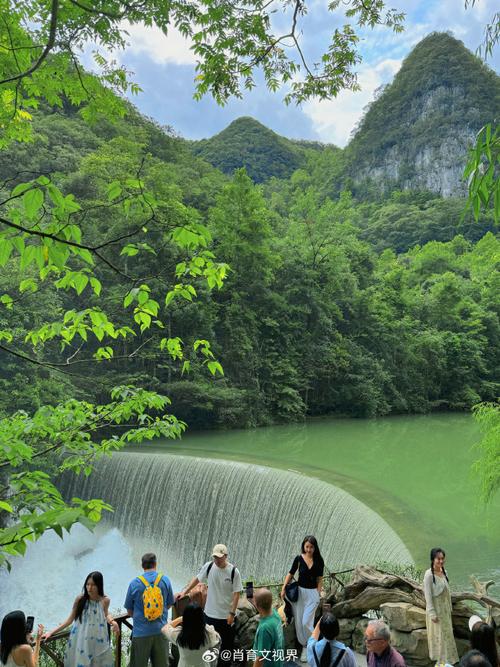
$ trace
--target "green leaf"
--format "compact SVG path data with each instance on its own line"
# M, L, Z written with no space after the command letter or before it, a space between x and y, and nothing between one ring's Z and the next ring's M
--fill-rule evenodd
M11 195L13 197L17 196L25 192L33 187L33 185L30 181L29 183L21 183L19 184L12 190Z
M3 237L0 241L0 266L4 266L9 259L14 246L11 240Z
M3 303L6 307L8 309L12 309L13 304L13 300L11 296L7 294L3 294L0 298L0 303Z
M26 192L23 197L23 203L26 214L29 219L32 219L36 216L44 201L44 196L42 191L38 188L34 188Z
M134 245L130 244L122 248L120 255L134 256L138 254L139 251Z
M212 360L207 362L207 366L211 374L215 376L218 371L221 375L224 375L223 369L220 363L216 361Z
M117 199L121 194L122 193L122 189L121 184L117 181L113 181L109 186L107 192L108 199L109 201L113 201Z
M26 280L22 280L19 286L19 290L21 293L27 291L32 292L36 292L37 290L37 284L35 280L31 279L24 279Z

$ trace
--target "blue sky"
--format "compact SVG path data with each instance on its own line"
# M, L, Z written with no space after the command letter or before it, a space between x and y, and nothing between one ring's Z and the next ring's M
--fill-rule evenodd
M363 109L373 98L374 91L381 85L390 82L398 70L403 59L424 36L434 31L449 31L474 52L482 41L484 26L498 8L498 0L477 0L475 6L466 10L463 0L389 0L387 5L407 13L405 32L397 35L386 28L364 29L360 32L361 40L360 49L363 60L357 69L361 91L356 93L343 90L335 100L320 102L312 100L299 107L283 104L283 92L270 93L257 75L258 86L239 100L232 100L224 107L220 107L208 96L198 102L193 100L195 67L195 57L188 44L174 29L166 36L156 29L134 26L129 27L129 46L122 52L114 55L127 69L133 72L133 78L144 91L131 99L139 110L162 124L171 126L179 135L192 139L208 137L222 130L233 120L243 115L250 115L280 134L288 137L318 140L344 146L361 115ZM333 29L345 22L341 14L327 11L328 0L313 0L308 3L309 11L302 24L302 42L305 53L314 61L327 46ZM496 71L500 73L500 46L487 63Z

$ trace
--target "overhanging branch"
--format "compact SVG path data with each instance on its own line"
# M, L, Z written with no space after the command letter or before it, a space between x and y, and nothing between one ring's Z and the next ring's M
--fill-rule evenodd
M20 80L30 75L38 69L54 47L57 29L57 23L59 4L59 0L52 0L51 7L50 25L49 32L49 38L45 47L42 53L38 59L29 69L14 76L1 80L0 81L0 85Z

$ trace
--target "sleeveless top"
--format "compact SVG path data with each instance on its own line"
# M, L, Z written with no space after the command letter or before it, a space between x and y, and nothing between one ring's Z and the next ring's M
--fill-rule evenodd
M73 623L68 640L65 658L65 667L110 667L114 667L114 661L108 633L108 627L105 616L103 606L101 601L88 600L83 610L80 622L76 619Z

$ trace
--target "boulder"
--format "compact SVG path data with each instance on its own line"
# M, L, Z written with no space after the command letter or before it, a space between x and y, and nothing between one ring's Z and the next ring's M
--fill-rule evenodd
M364 639L364 633L370 619L363 617L357 622L352 635L352 647L356 652L364 654L366 653L366 649Z
M404 632L393 629L391 633L392 637L392 646L403 655L408 664L417 667L426 667L431 664L428 653L427 631L424 629L417 629L410 632Z
M241 598L238 604L237 613L235 619L235 648L240 649L247 650L252 648L257 627L259 620L259 616L253 604L244 598Z
M349 646L351 646L353 632L356 626L360 619L358 617L353 619L338 619L339 623L340 631L338 636L338 640L344 643Z
M468 625L470 616L476 613L472 607L464 602L460 602L453 604L452 613L452 619L454 635L456 637L469 640L470 636L470 631Z
M425 610L408 603L385 603L380 606L380 610L385 620L392 629L405 632L410 632L417 629L421 629L426 627L426 617Z

